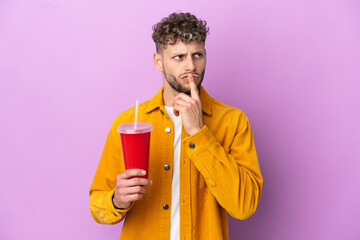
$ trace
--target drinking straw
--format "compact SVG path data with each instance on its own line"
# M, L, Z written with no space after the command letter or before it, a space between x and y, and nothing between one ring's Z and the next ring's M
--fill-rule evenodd
M137 128L137 124L138 112L138 100L136 100L136 104L135 115L135 123L134 128L136 129Z

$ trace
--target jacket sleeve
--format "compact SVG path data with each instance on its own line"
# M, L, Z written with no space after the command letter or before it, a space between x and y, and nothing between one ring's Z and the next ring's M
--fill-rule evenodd
M90 211L92 216L96 222L104 224L115 224L119 222L124 218L126 214L131 208L133 204L132 204L126 209L117 209L114 207L112 199L115 191L116 180L116 176L125 169L123 161L120 137L116 130L116 125L113 123L105 143L102 155L91 186L89 192L90 200L89 198Z
M210 191L216 199L219 204L232 216L239 219L245 219L251 216L255 211L261 195L263 179L261 175L252 133L250 126L249 121L243 112L242 116L237 119L238 123L232 125L236 127L236 132L230 146L225 148L217 142L214 136L206 125L198 132L184 139L185 148L188 155L193 163L205 180Z

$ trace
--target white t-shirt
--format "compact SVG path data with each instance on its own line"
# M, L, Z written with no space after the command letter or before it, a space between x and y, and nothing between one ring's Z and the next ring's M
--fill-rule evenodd
M180 160L181 138L181 133L182 125L181 114L177 117L174 115L172 107L164 106L166 111L168 115L172 120L174 127L173 132L174 130L174 137L173 150L174 148L173 157L173 165L172 172L173 170L172 181L172 188L171 207L171 211L170 234L170 240L180 240L180 222L179 205L180 183Z

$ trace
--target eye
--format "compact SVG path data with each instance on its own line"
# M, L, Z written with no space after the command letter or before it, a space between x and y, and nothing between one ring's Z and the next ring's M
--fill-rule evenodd
M197 53L193 55L197 58L201 58L203 55L201 53Z
M175 58L173 59L177 60L181 60L182 56L180 55L178 55L173 57Z

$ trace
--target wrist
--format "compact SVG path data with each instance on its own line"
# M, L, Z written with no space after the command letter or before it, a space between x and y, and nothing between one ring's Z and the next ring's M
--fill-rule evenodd
M127 204L117 204L115 196L115 194L114 194L112 199L113 205L115 209L123 210L129 207L131 203Z
M199 127L197 128L196 128L192 130L189 132L189 136L193 135L200 131L202 128L203 127Z

